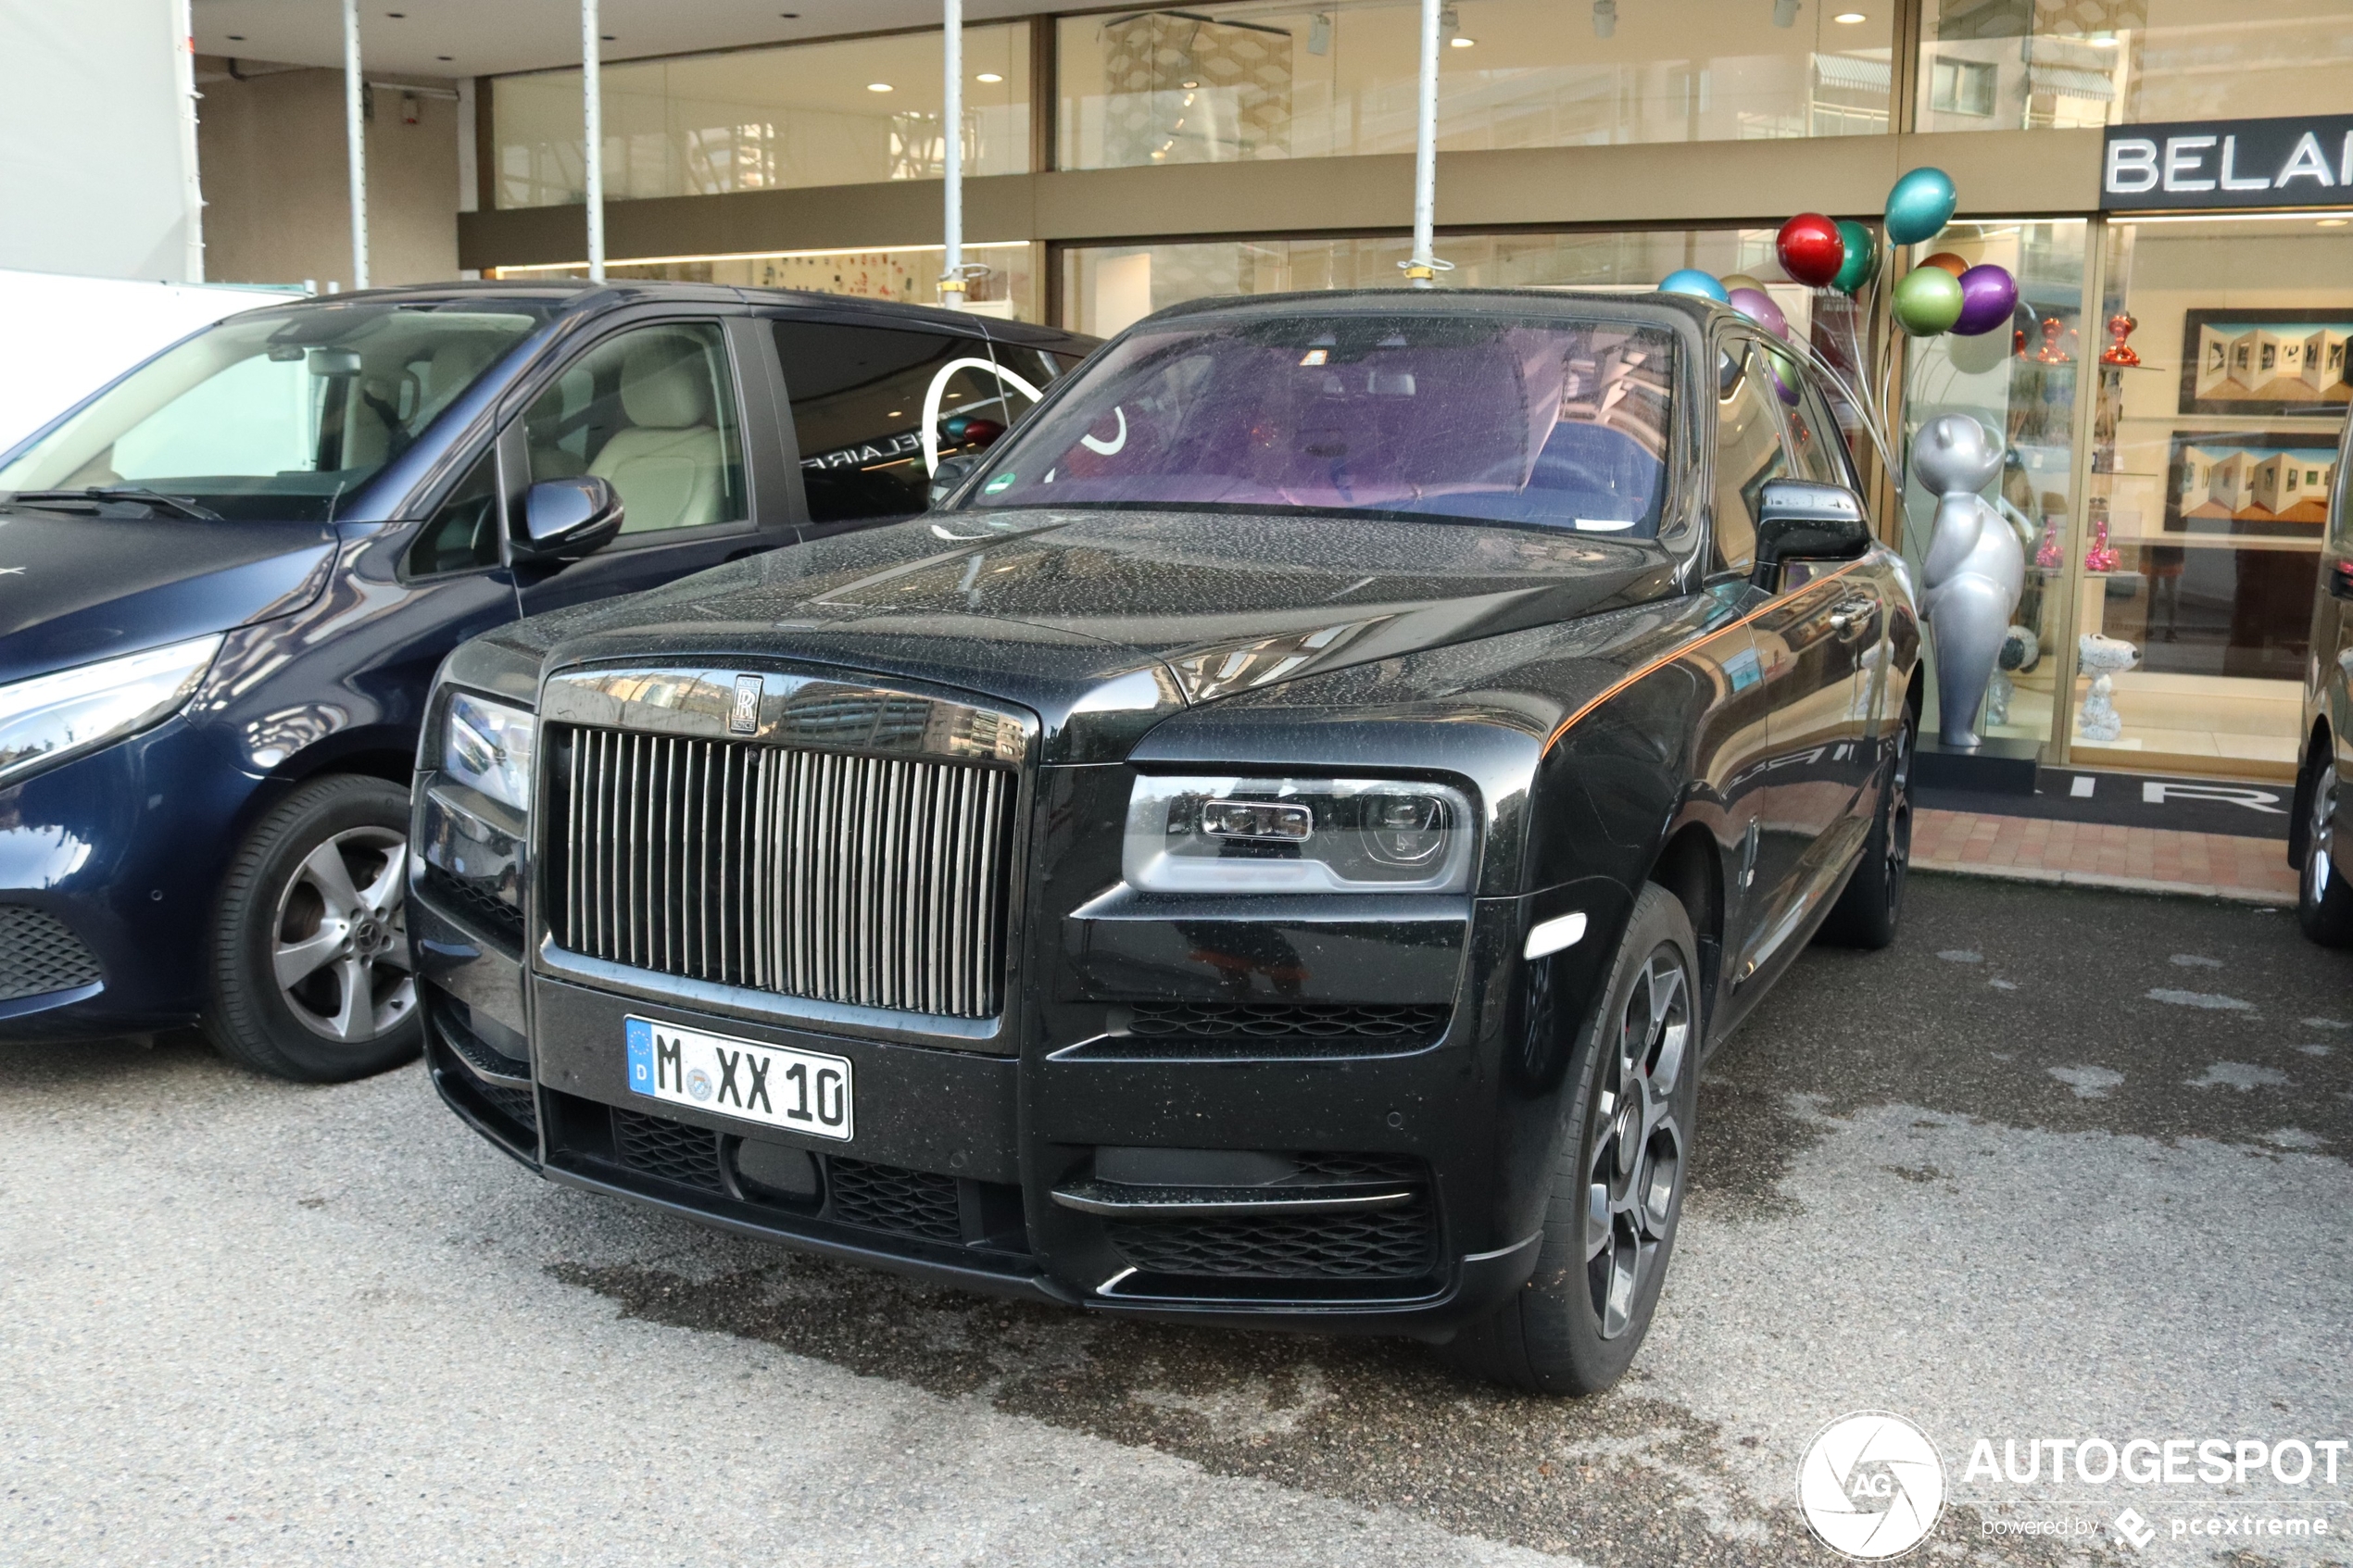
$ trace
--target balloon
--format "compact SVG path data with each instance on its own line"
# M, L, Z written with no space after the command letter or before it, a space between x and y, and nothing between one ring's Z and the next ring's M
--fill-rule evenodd
M2007 322L2019 298L2016 280L2004 267L1989 263L1968 269L1959 277L1964 304L1952 330L1957 334L1973 337L1989 332Z
M1793 407L1799 404L1801 381L1795 358L1787 351L1769 345L1765 348L1767 368L1777 395L1787 405Z
M1750 275L1743 273L1724 274L1720 281L1727 292L1744 288L1761 293L1766 291L1763 282Z
M1951 178L1944 171L1930 166L1908 171L1898 179L1890 192L1885 209L1885 229L1890 244L1908 245L1930 239L1947 224L1957 204L1957 194Z
M1789 330L1785 316L1766 292L1759 289L1742 288L1730 291L1728 303L1738 311L1779 337L1787 338Z
M1969 270L1969 264L1965 258L1952 252L1937 252L1924 258L1919 265L1941 268L1959 278Z
M1844 245L1839 226L1822 214L1802 213L1787 221L1777 233L1776 253L1785 272L1793 281L1813 287L1828 286L1838 274L1844 261Z
M1868 228L1854 220L1840 220L1837 226L1843 245L1843 261L1831 285L1839 292L1850 295L1856 294L1878 274L1880 257L1875 238Z
M1959 280L1944 269L1925 265L1915 269L1897 282L1893 293L1892 307L1896 322L1909 334L1919 337L1934 336L1951 328L1959 318L1963 304L1963 293Z
M1700 270L1686 268L1671 272L1658 285L1658 292L1692 295L1723 303L1729 298L1726 287L1713 276Z

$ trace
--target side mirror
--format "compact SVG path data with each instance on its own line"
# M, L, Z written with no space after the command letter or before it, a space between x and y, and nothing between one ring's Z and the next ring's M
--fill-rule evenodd
M942 458L931 477L927 504L937 508L977 468L981 459L976 453Z
M540 481L531 485L523 497L519 531L511 545L513 558L520 561L550 562L578 558L603 546L622 529L624 505L610 481L594 475Z
M1753 583L1770 590L1779 580L1784 561L1806 559L1851 560L1864 555L1874 542L1862 497L1846 486L1790 480L1768 481L1760 497Z

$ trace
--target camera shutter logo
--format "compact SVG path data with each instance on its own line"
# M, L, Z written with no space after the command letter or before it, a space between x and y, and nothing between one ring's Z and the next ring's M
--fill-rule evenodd
M1945 1476L1940 1455L1925 1434L1906 1419L1886 1412L1863 1411L1833 1421L1813 1438L1801 1463L1797 1496L1803 1514L1818 1537L1843 1556L1865 1561L1890 1559L1908 1551L1933 1531L1944 1502Z
M760 676L745 674L736 677L733 706L728 725L730 733L737 734L757 734L763 684Z

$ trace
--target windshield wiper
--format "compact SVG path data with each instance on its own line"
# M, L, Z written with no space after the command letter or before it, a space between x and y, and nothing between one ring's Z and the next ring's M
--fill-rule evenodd
M130 486L92 486L79 488L17 492L9 499L35 504L44 500L120 500L139 503L194 521L222 521L221 515L193 501L145 488Z

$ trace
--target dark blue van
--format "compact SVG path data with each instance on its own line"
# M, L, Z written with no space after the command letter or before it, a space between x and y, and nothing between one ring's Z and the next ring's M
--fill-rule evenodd
M201 1023L220 1049L260 1070L311 1082L354 1078L409 1060L422 1041L403 918L409 793L422 701L438 663L460 640L521 615L654 585L751 553L922 512L937 464L986 445L1093 342L1010 321L858 299L692 284L547 282L392 289L256 309L206 329L132 370L0 458L0 1040L97 1037ZM502 737L473 736L496 767Z

